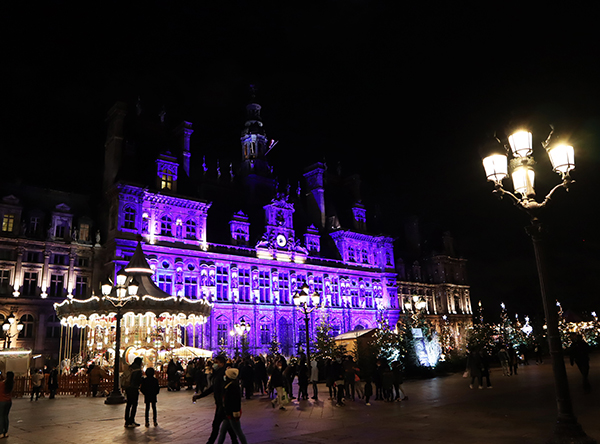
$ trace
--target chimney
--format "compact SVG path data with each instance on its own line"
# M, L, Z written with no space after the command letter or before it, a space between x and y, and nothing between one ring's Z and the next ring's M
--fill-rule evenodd
M326 168L323 163L316 163L307 168L304 177L306 181L306 195L308 199L307 205L309 214L312 220L322 229L325 227L326 219L324 188L324 175Z
M179 137L180 141L180 145L182 149L182 154L183 168L188 177L190 176L190 138L193 132L192 123L184 121L175 129L175 135Z
M107 136L105 144L105 152L104 175L103 185L105 192L113 185L121 166L124 134L124 122L126 114L126 104L122 102L116 102L107 113L106 124L107 122Z

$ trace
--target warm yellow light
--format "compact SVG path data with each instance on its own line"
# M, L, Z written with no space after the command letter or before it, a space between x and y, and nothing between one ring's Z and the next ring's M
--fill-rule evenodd
M515 192L519 193L524 196L534 195L534 183L535 173L533 169L527 166L523 165L518 167L513 170L512 175L512 179Z
M562 174L567 174L571 170L575 168L574 161L574 148L571 146L563 144L555 145L547 149L547 152L553 166L553 170Z
M531 154L532 150L532 134L527 131L522 130L514 133L509 137L509 143L514 156L517 157L525 157Z
M508 174L508 163L506 155L500 154L494 154L483 159L483 164L485 171L487 179L496 183L500 183Z

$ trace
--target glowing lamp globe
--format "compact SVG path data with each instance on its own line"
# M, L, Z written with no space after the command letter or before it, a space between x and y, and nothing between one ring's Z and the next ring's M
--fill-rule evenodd
M18 324L17 327L17 329L19 332L23 330L24 326L23 324Z
M136 295L139 288L139 286L138 282L134 279L133 279L128 286L128 292L130 296Z
M548 155L552 164L553 170L564 175L568 174L571 170L575 168L574 159L574 148L571 146L563 144L558 144L550 147L547 150Z
M534 184L535 174L534 170L530 167L526 165L521 165L514 169L511 176L512 176L513 185L515 192L522 194L524 196L534 195Z
M127 278L127 276L123 270L121 270L117 275L117 285L120 286L124 286L126 282Z
M7 332L10 328L10 323L4 323L2 326L3 331Z
M502 154L493 154L483 159L483 165L485 170L486 176L489 181L493 181L499 184L508 174L508 163L507 156Z
M112 290L112 286L108 283L106 283L101 286L101 290L103 295L106 296L110 295L110 294Z
M525 157L529 156L532 152L532 134L528 131L523 130L513 133L509 138L509 143L514 156L515 157Z

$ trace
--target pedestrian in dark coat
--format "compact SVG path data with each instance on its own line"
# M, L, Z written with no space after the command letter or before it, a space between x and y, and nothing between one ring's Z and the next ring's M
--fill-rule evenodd
M482 381L482 365L479 353L476 351L472 351L467 358L467 368L469 372L471 377L471 381L470 388L473 389L475 380L476 378L478 381L478 386L481 390L483 388Z
M54 399L56 395L56 393L59 387L58 380L58 371L57 367L54 367L51 371L49 375L48 382L48 387L50 394L49 399Z
M140 388L140 390L144 395L144 399L146 407L145 412L145 426L149 428L149 411L152 407L154 426L158 426L157 419L157 411L156 406L157 400L157 396L160 390L159 384L158 380L154 376L155 372L154 368L148 368L145 372L146 377L142 381Z
M212 432L206 444L214 444L219 434L222 422L225 418L225 413L223 401L225 380L226 362L226 358L221 355L214 358L212 385L200 394L195 394L192 398L193 402L214 393L214 397L216 406L215 415L212 424ZM237 444L238 440L234 431L230 426L227 427L231 438L232 444Z
M131 373L129 379L129 383L125 388L127 401L125 413L125 427L136 427L141 425L135 422L135 415L136 415L139 397L139 390L142 380L142 372L141 367L144 359L140 357L136 357L133 363L128 369Z
M222 422L218 438L218 444L223 444L228 430L233 430L235 434L239 439L242 444L247 444L246 438L242 430L240 421L241 417L241 396L238 379L239 370L235 368L230 368L225 371L225 378L223 390L223 407L225 416Z
M298 384L299 388L298 399L308 400L308 390L309 376L309 372L308 368L304 359L302 359L298 367Z
M569 349L570 363L572 367L575 362L582 375L583 379L583 387L586 392L591 391L591 386L588 379L589 373L589 347L581 334L577 334L573 339L571 347Z

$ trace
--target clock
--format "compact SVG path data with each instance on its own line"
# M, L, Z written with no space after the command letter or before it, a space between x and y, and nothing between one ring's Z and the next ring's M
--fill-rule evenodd
M283 234L279 234L276 238L276 242L279 247L283 247L287 244L287 240L285 236Z

